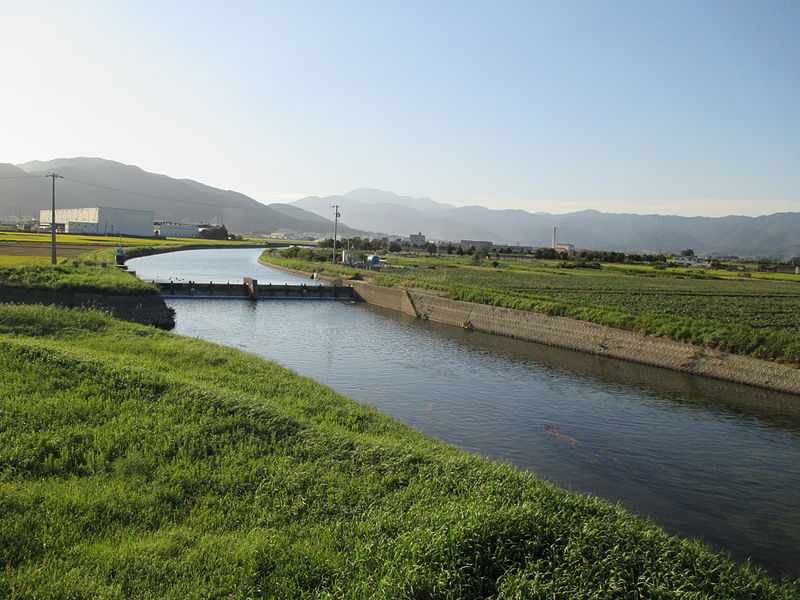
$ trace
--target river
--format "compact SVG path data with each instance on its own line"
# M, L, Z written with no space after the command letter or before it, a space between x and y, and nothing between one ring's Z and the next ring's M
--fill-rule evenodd
M360 303L302 300L245 300L166 299L176 313L176 333L205 339L257 354L319 381L352 398L381 410L438 439L497 460L509 462L566 488L619 502L676 534L699 538L741 560L749 559L776 575L800 576L800 401L798 397L442 325ZM213 250L207 249L156 255L127 261L141 278L233 282L248 274L265 283L310 282L257 264L258 249Z

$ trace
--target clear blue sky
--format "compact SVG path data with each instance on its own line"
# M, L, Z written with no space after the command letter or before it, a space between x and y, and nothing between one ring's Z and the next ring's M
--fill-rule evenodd
M591 208L604 211L695 215L760 214L800 209L800 1L530 1L200 2L48 2L1 0L3 83L0 93L0 161L13 163L73 156L97 156L242 192L266 203L375 187L446 202L559 213Z

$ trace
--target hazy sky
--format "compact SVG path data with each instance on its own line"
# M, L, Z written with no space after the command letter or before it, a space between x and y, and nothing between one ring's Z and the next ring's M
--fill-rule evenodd
M0 162L18 163L62 157L98 156L244 193L266 203L345 192L356 187L375 187L446 202L559 213L591 208L603 211L694 215L761 214L800 209L800 1L551 1L370 1L154 2L0 0L0 47L3 79L0 94Z

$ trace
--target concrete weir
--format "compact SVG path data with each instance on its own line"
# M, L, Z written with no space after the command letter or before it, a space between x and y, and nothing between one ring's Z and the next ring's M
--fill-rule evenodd
M260 283L254 278L246 277L241 284L228 283L200 282L153 282L161 291L162 298L189 298L218 299L232 298L256 300L285 299L330 300L346 300L354 298L354 292L352 287L348 285L296 284L268 284Z

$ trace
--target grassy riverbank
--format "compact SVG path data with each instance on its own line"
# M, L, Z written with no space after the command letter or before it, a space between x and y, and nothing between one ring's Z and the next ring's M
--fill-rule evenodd
M157 287L140 281L130 274L115 267L86 266L72 263L56 265L20 265L0 267L0 288L22 288L67 293L88 293L139 296L159 294Z
M113 262L113 249L118 246L124 246L131 257L163 251L198 248L217 247L260 247L295 243L287 240L269 240L262 238L246 238L242 240L220 240L189 238L170 238L160 239L117 236L59 234L57 238L57 257L59 263L79 257L89 252ZM0 266L22 264L49 264L51 253L51 234L13 231L0 231ZM95 253L100 248L108 251ZM312 242L300 242L307 245Z
M800 327L796 316L800 309L800 281L750 278L734 276L725 277L679 270L674 272L642 267L638 269L611 267L595 269L569 268L553 263L504 259L473 264L470 257L433 257L405 258L392 256L390 262L404 268L366 273L376 285L423 288L453 299L557 315L670 338L676 340L795 365L800 364ZM265 254L264 260L306 271L317 269L334 276L351 277L358 271L342 266Z
M614 598L793 598L797 587L778 586L747 567L734 564L697 543L672 538L657 527L603 502L563 491L508 466L493 463L426 438L395 421L267 361L228 348L114 320L100 313L0 305L0 596L12 598Z

